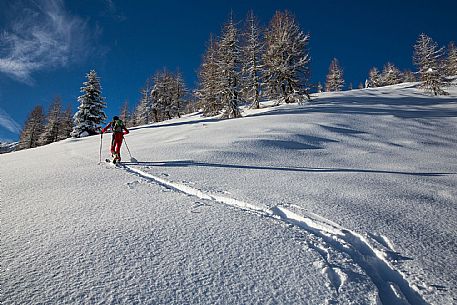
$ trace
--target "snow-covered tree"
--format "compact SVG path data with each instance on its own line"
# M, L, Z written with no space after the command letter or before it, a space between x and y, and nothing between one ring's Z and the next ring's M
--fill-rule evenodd
M171 99L172 95L172 85L173 80L170 72L163 70L164 71L157 72L154 76L154 84L153 88L151 92L153 99L153 107L155 115L155 120L160 121L172 118L172 110L172 103Z
M269 98L276 99L278 104L282 102L288 103L301 101L305 94L309 100L308 91L306 87L308 82L309 76L310 55L308 49L310 35L306 34L302 31L292 15L288 12L277 11L274 16L265 32L265 37L266 49L263 57L264 69L264 80L266 92Z
M457 76L457 49L454 43L455 42L450 42L448 46L447 55L446 70L446 74L449 76Z
M59 130L61 126L62 112L62 106L60 97L56 97L50 107L48 113L46 117L46 124L44 127L39 139L39 145L45 145L59 140Z
M393 85L398 84L403 82L403 76L400 70L392 63L388 62L384 66L381 76L381 82L383 86Z
M209 45L199 72L199 87L196 92L196 96L203 110L204 115L208 116L222 114L226 118L233 118L241 116L238 106L241 98L240 89L240 48L238 42L238 31L231 15L228 22L224 25L219 42L216 42L211 36Z
M106 115L103 110L106 106L104 99L101 95L101 89L100 80L95 71L96 70L92 70L86 75L87 79L81 88L82 95L78 97L78 101L80 104L77 111L74 116L74 123L75 125L71 134L74 137L81 137L89 135L96 134L99 127L98 125L104 122Z
M65 111L61 114L61 117L59 121L58 136L58 140L62 140L70 137L74 126L73 125L73 121L72 110L70 105L69 104Z
M141 98L134 112L133 117L135 124L135 126L148 124L153 122L153 101L151 91L152 93L152 79L147 79L145 86L141 90Z
M229 21L224 25L221 36L218 48L217 69L220 92L221 103L223 104L223 117L228 118L236 118L241 116L239 108L240 100L241 96L240 91L240 50L238 38L238 31L232 16L231 14Z
M170 119L174 117L180 117L180 112L183 110L185 102L184 98L186 93L186 88L182 76L180 72L172 73L164 69L163 71L157 72L154 76L154 85L151 94L153 102L153 112L155 121L160 121Z
M172 109L174 109L175 115L180 118L180 112L185 108L186 104L186 97L188 93L188 91L183 78L181 72L177 71L173 76L172 89L172 98L171 96L172 104Z
M317 85L317 93L322 93L323 91L323 87L320 81L319 81Z
M449 84L445 76L446 72L443 64L443 48L438 48L438 45L430 37L423 33L422 33L414 46L414 50L413 63L417 66L422 86L425 90L434 94L435 95L443 95L448 94L442 89Z
M334 57L330 64L328 74L327 74L325 87L327 92L337 91L341 91L343 88L344 84L343 71L339 64L338 60Z
M242 93L243 99L249 103L251 109L258 109L260 105L261 81L262 69L261 58L264 48L264 44L261 38L261 30L257 20L252 10L251 9L246 19L246 24L244 32L242 36L243 37L242 56Z
M198 112L201 108L199 105L199 103L196 97L196 90L193 90L187 97L187 98L186 102L184 106L183 113L191 113Z
M39 146L39 138L43 130L45 121L45 117L42 106L36 106L29 115L26 121L23 129L22 129L18 145L17 150L32 148Z
M417 80L415 75L412 71L408 70L407 70L403 72L403 81L406 82L416 82Z
M131 114L130 116L129 105L128 100L125 100L120 110L120 113L119 118L123 121L126 126L131 126L130 124Z
M381 81L381 77L379 71L376 67L372 67L369 71L369 73L367 85L366 87L375 88L375 87L379 87L382 85Z
M201 108L204 116L213 116L219 114L223 108L220 97L221 93L220 84L218 80L218 48L218 42L210 35L208 46L198 73L198 88L194 94L197 99L197 103Z
M359 82L358 87L358 89L363 89L364 87L363 83L361 82Z

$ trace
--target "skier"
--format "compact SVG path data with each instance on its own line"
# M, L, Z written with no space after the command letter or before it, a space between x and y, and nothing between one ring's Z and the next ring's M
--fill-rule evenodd
M129 130L125 127L124 121L120 120L118 116L114 116L112 121L105 127L100 132L104 133L109 129L111 129L113 133L112 137L111 146L110 150L113 158L113 162L115 163L121 161L121 157L120 153L121 147L123 140L124 135L129 134Z

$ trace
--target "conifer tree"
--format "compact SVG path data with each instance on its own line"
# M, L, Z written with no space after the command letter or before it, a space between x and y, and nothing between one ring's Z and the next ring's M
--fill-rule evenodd
M454 43L455 42L450 42L448 46L448 55L446 65L446 74L449 76L453 76L451 77L457 76L457 49Z
M68 105L65 111L61 114L61 118L59 122L58 135L58 140L62 140L70 137L73 129L73 123L72 110L70 105Z
M381 81L381 77L379 71L376 67L372 67L369 71L369 75L367 85L367 87L373 88L382 86Z
M330 64L328 73L326 79L326 91L329 92L336 91L340 91L343 89L344 83L343 75L343 71L339 64L338 60L334 57Z
M46 117L46 124L44 127L39 139L39 145L45 145L50 143L55 142L59 139L59 130L61 126L62 112L61 107L62 109L61 101L60 97L56 97L50 107L48 113Z
M172 118L174 109L172 109L172 103L173 87L172 89L173 82L172 78L171 73L164 69L165 70L157 72L154 76L154 85L151 94L153 98L153 109L155 116L155 121L160 121Z
M213 116L219 114L223 108L220 97L221 93L220 84L218 80L218 73L217 56L218 44L211 34L208 46L198 73L198 80L199 78L198 88L195 92L195 96L198 104L201 108L204 116Z
M359 82L358 87L358 89L363 89L364 87L363 83L361 82Z
M187 98L186 102L184 106L183 113L187 113L185 114L197 112L202 108L200 104L199 106L199 102L196 97L196 90L193 90L192 93L187 96Z
M320 81L319 81L317 85L317 93L322 93L323 91L323 87Z
M435 95L446 95L447 93L442 89L448 85L448 81L445 76L445 68L442 63L443 53L443 48L438 48L438 45L430 37L423 33L422 33L414 46L414 50L413 63L417 66L422 86L425 90L434 94Z
M393 85L397 84L402 83L403 79L403 76L400 70L392 63L388 62L388 63L384 65L383 71L381 75L381 82L383 86Z
M174 113L178 118L182 115L180 113L185 107L186 102L185 98L187 94L187 89L183 78L181 72L177 71L173 78L172 95L171 100L172 98L172 108Z
M265 33L266 50L263 57L264 69L264 81L267 94L269 98L277 100L277 104L283 102L287 103L301 101L304 94L309 100L309 94L306 87L309 79L309 72L310 57L308 49L310 35L303 33L292 15L288 11L283 12L277 11L270 23Z
M152 89L152 82L150 78L146 82L145 86L141 90L141 98L136 108L133 116L136 126L140 125L144 125L153 122L153 106L152 93L151 95Z
M39 138L42 132L44 127L45 117L42 106L36 106L29 115L22 130L19 141L18 145L17 150L32 148L39 146Z
M81 88L82 95L78 97L78 101L80 104L77 111L74 116L74 121L75 125L71 134L74 137L81 137L96 134L98 129L98 125L104 122L106 115L103 110L106 106L104 99L101 95L101 89L100 80L95 71L96 70L92 70L86 75L87 79Z
M128 100L125 100L121 108L119 118L123 121L126 126L130 126L130 118L129 105Z
M403 72L403 81L406 82L415 82L417 81L416 77L412 71L408 70L407 70Z
M239 67L240 63L240 50L238 38L238 31L235 25L232 15L231 14L229 21L224 25L221 36L219 46L218 45L217 70L220 90L220 97L224 108L223 113L223 118L236 118L241 116L239 108L240 100L241 96L240 91L240 71Z
M243 34L242 61L243 66L242 69L242 93L243 99L249 103L251 109L257 109L260 107L261 79L262 69L261 58L264 47L263 41L261 40L260 29L258 22L252 10L251 10L247 16L245 29Z
M186 93L186 88L182 76L180 72L172 73L165 69L162 71L157 72L154 76L154 85L151 92L153 103L154 121L160 121L176 117L180 117L180 113L184 107L184 97Z

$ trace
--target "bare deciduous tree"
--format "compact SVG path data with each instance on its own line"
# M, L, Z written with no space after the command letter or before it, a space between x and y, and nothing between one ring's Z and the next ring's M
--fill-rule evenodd
M32 148L39 146L39 138L43 131L44 127L45 117L42 106L39 105L35 107L29 115L22 130L19 141L18 145L17 150Z
M270 23L265 34L266 48L263 59L265 69L264 78L265 87L269 98L277 100L277 104L283 102L288 103L301 101L305 94L309 100L308 91L306 87L309 79L309 71L310 57L308 49L310 35L303 32L300 28L292 14L286 11L285 12L277 11Z
M327 92L337 91L341 91L343 88L344 84L343 71L339 64L338 60L334 57L330 64L328 74L327 74L325 87Z

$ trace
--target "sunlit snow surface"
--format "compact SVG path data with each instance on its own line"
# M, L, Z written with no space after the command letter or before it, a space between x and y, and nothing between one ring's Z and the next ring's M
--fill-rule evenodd
M191 115L179 119L133 129L126 139L131 152L138 162L129 162L128 151L123 151L124 166L118 167L99 162L100 136L70 139L43 147L0 156L1 242L0 304L36 303L62 304L66 303L221 304L455 304L457 299L455 262L457 258L457 89L452 87L450 96L437 98L426 95L411 83L397 86L318 95L309 103L246 111L242 119L222 120ZM103 159L108 156L109 134L103 140Z

